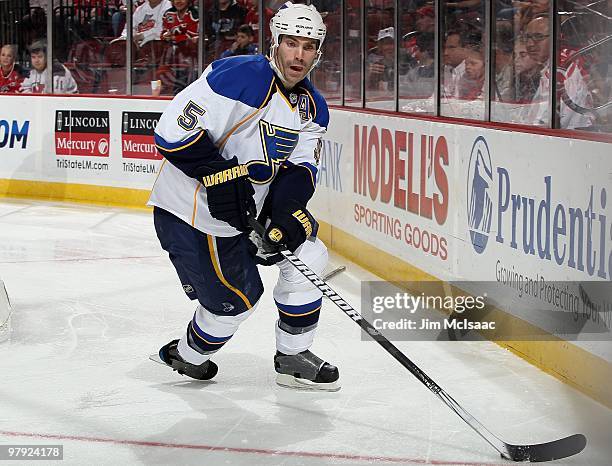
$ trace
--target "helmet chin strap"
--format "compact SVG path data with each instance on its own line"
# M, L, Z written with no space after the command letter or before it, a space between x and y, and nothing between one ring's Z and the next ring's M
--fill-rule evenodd
M290 89L292 86L288 83L283 74L279 68L276 62L276 54L278 45L273 45L270 50L270 63L271 67L276 74L279 78L285 87L285 88Z

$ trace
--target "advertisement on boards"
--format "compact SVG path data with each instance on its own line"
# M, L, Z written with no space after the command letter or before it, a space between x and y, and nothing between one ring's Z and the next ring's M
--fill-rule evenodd
M461 145L461 177L465 182L463 209L458 210L458 220L465 238L462 251L461 275L472 280L487 280L497 285L490 296L501 307L551 333L567 339L601 343L610 341L612 322L612 292L608 286L612 281L612 208L609 199L612 182L609 168L604 164L606 144L582 142L592 150L582 152L579 158L564 139L525 135L510 142L503 132L481 132ZM609 349L598 354L612 360L608 345L595 345Z
M317 177L318 186L315 200L318 215L338 228L429 273L433 271L448 278L454 268L452 225L454 217L451 212L454 200L452 146L446 133L432 127L430 123L355 112L332 111L332 121L323 142Z
M157 172L158 164L150 162L153 161L159 161L163 158L156 148L154 138L154 130L162 113L154 112L132 112L122 111L121 140L122 169L124 173L138 174L149 174Z

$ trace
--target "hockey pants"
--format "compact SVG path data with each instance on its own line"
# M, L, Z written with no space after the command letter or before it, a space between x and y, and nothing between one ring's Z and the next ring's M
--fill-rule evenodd
M246 233L231 237L214 237L195 229L175 216L156 207L154 211L155 228L162 247L167 251L180 279L183 289L189 298L198 301L198 305L185 333L179 342L179 352L186 361L195 364L201 364L230 340L239 327L256 309L263 293L263 285L251 251L250 242ZM285 259L278 264L279 276L273 294L279 317L276 324L276 348L284 354L296 354L307 349L312 345L320 314L322 294ZM328 254L325 245L318 238L313 241L308 240L296 250L296 255L316 273L321 274L327 264Z

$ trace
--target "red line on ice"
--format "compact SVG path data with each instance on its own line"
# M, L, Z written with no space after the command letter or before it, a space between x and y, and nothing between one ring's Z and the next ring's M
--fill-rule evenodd
M78 262L93 261L116 260L146 259L158 258L164 256L126 256L124 257L102 257L86 258L88 257L80 258L64 258L44 259L36 260L38 259L27 260L0 261L0 264L13 264L36 263L63 262Z
M216 452L222 452L256 454L277 456L322 458L342 460L375 461L391 463L429 464L442 466L449 465L484 466L496 463L429 460L422 459L378 456L357 455L337 453L298 451L289 451L266 449L245 448L190 444L171 443L133 440L125 440L84 436L6 431L0 430L0 435L12 437L25 437L41 439L64 440L123 445L183 449L204 450Z

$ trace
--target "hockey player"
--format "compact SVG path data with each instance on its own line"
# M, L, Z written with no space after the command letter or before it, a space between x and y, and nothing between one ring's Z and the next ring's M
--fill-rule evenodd
M284 245L319 274L327 264L327 249L316 236L316 223L306 206L314 191L320 147L329 119L326 102L306 77L319 60L326 29L321 17L314 6L286 3L271 20L272 42L269 58L261 55L231 57L211 63L198 80L176 96L161 117L155 131L156 145L165 158L148 203L154 206L155 228L162 247L167 251L188 297L199 303L183 337L164 345L159 352L160 359L179 373L205 381L215 376L218 366L209 359L230 340L241 323L255 311L264 290L256 264L278 264L280 274L273 295L279 315L275 330L277 351L274 360L278 384L288 386L324 390L339 390L338 369L310 352L321 308L322 294L279 254L278 247ZM256 215L266 227L263 246L259 248L249 239L249 218Z

